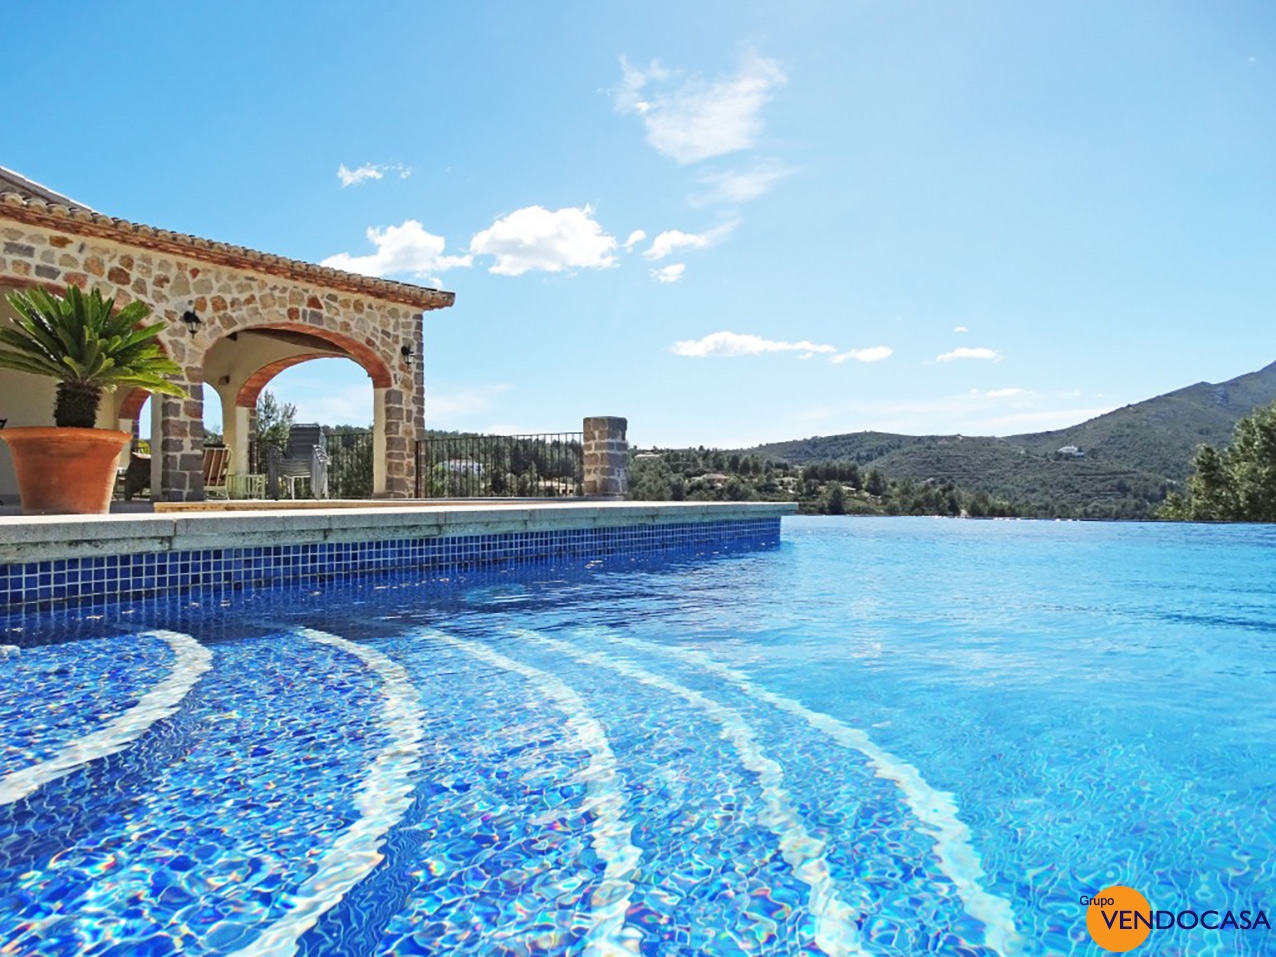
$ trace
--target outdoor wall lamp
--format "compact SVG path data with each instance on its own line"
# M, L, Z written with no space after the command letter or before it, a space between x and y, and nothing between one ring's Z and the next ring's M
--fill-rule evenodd
M187 328L193 338L202 324L201 318L192 310L187 310L181 317Z
M400 353L406 365L411 365L413 354L412 344L406 343L401 346Z

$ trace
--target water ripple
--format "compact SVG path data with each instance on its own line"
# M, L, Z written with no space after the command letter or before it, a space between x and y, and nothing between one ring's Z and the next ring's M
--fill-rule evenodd
M880 776L896 783L910 808L935 839L935 850L944 872L953 880L970 914L985 924L987 943L1001 955L1018 954L1022 945L1014 923L1013 910L1009 901L984 889L980 883L984 875L980 858L970 842L970 829L959 819L956 799L953 794L933 788L916 767L881 748L862 730L849 726L828 715L811 710L792 698L777 694L754 684L747 675L696 650L662 645L613 633L606 636L612 641L638 650L653 651L677 657L735 685L747 694L802 719L837 743L865 755Z
M419 696L403 666L373 649L325 632L303 627L296 632L314 642L334 647L356 657L381 680L382 697L380 729L389 739L371 764L354 800L361 817L331 845L318 860L314 873L291 895L287 912L246 947L237 952L238 957L289 957L297 951L297 940L383 859L379 849L387 832L397 824L412 803L413 777L420 768L422 726Z
M625 920L634 886L633 877L642 852L631 841L632 826L625 817L625 797L615 758L602 725L588 713L586 704L578 693L552 674L514 660L479 643L461 639L436 631L424 633L499 668L517 673L528 679L566 715L568 729L590 756L588 766L579 776L587 788L581 811L593 816L592 843L599 857L606 862L604 880L591 900L592 926L586 938L586 953L598 957L619 957L637 953L640 934L637 930L626 927Z
M175 632L158 630L149 633L165 642L173 651L175 659L166 678L143 695L134 706L109 721L105 726L65 745L50 758L0 777L0 806L23 799L42 786L87 764L120 751L143 734L158 721L172 715L199 678L211 665L211 653L191 636Z
M816 920L815 944L831 957L865 953L860 945L856 911L839 897L824 854L824 844L810 835L803 825L783 784L783 773L780 765L767 756L757 741L754 730L740 713L692 689L623 660L580 649L569 643L527 630L519 630L515 634L554 649L579 661L610 669L649 686L658 688L676 696L701 709L723 729L723 733L736 750L744 767L758 775L767 807L761 821L778 839L782 856L795 875L809 887L809 906Z

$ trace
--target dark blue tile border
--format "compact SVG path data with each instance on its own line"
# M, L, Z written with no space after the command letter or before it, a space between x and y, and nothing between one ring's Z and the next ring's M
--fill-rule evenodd
M168 591L209 586L247 588L375 570L418 569L437 573L493 565L516 565L549 560L601 558L618 554L684 553L766 547L779 543L780 518L764 518L733 521L680 523L342 543L303 544L115 555L0 565L0 607L41 606L89 600L134 598Z

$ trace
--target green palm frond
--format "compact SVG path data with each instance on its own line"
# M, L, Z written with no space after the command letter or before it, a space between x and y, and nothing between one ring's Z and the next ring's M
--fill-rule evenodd
M51 376L59 379L63 371L58 367L49 364L37 357L0 351L0 367L37 375Z
M164 328L163 323L144 324L151 312L148 306L138 300L116 310L114 298L107 300L96 289L86 295L72 285L62 297L38 288L10 293L6 298L18 315L13 326L0 326L0 367L103 388L119 385L139 386L158 393L179 396L188 394L169 379L181 375L181 367L165 355L155 339Z

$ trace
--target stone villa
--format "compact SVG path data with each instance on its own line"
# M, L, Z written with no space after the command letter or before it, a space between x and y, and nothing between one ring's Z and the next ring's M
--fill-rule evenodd
M69 285L98 289L121 304L140 298L169 326L159 339L166 352L182 366L189 399L162 397L151 403L151 496L163 501L197 501L204 498L202 471L204 439L202 385L210 385L221 403L231 473L247 473L253 413L259 393L281 370L316 358L345 357L361 365L373 382L373 494L388 497L411 497L415 483L415 441L424 434L423 315L453 305L454 293L358 275L119 219L95 211L0 166L0 291L38 284L59 292ZM0 368L0 417L9 427L52 424L54 381ZM98 426L134 432L148 393L120 390L105 396ZM0 498L16 500L16 486L7 451L0 442ZM0 323L13 319L9 306L0 302Z

